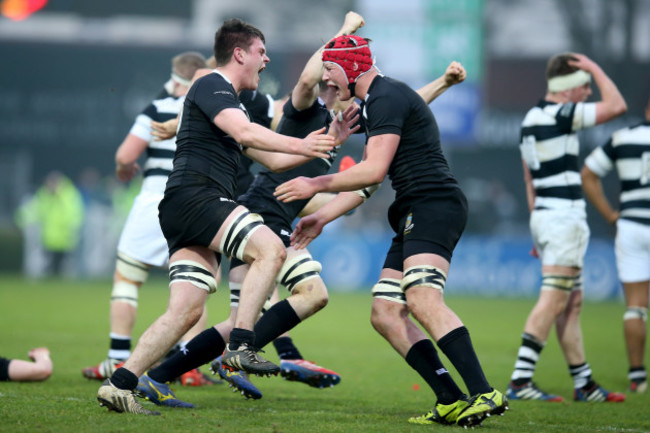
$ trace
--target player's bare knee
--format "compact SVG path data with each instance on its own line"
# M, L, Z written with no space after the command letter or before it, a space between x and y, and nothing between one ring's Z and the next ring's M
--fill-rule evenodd
M370 320L372 325L375 330L381 334L383 334L384 330L388 327L389 322L387 314L382 313L384 309L379 306L375 305L377 303L373 303Z
M307 300L312 307L313 312L319 311L328 305L329 300L329 296L326 288L322 280L320 277L307 279L296 284L291 292L291 296L301 297Z
M193 303L179 302L170 302L170 304L167 311L170 319L178 323L178 325L184 329L189 329L197 323L203 314L204 308L203 304L197 302Z
M273 261L277 266L279 270L285 261L287 257L287 253L283 243L278 239L274 239L273 241L266 244L264 249L259 252L259 258L269 261Z
M319 292L319 295L316 297L315 306L318 312L319 311L327 306L329 302L329 297L327 293L328 292L322 293Z
M327 292L316 291L310 298L312 307L314 313L321 310L327 306L329 299Z
M567 304L566 308L568 315L579 315L581 311L583 304L583 300L581 296L577 297L572 296Z
M400 280L396 279L383 278L372 288L373 300L371 311L371 324L377 331L383 334L385 330L391 327L395 320L399 319L401 312L406 310L406 300L404 294L399 288Z

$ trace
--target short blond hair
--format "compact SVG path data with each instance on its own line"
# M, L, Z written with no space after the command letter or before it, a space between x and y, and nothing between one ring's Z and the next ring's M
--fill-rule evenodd
M187 80L191 80L197 70L206 67L206 60L204 56L197 52L190 51L179 54L172 58L172 71L182 78Z

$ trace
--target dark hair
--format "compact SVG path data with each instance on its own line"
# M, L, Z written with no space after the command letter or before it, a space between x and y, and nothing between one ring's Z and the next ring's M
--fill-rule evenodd
M265 44L265 38L261 30L253 26L238 18L235 18L225 21L215 34L214 51L217 66L223 66L229 62L236 47L239 47L248 50L255 38L259 38Z
M546 78L547 80L558 76L562 76L570 74L580 69L569 65L568 60L579 60L570 53L565 53L556 55L550 58L547 64L546 73Z

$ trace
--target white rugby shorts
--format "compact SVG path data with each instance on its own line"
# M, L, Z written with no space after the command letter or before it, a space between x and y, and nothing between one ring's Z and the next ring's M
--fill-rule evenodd
M628 283L646 281L650 280L650 226L643 224L623 219L617 220L617 232L615 244L615 250L618 272L620 280L624 283Z
M584 209L578 208L567 208L565 209L552 209L532 210L530 221L530 228L534 244L543 265L552 265L582 268L589 239L590 232L586 220L586 213Z
M135 199L122 232L118 245L118 251L143 263L159 267L166 267L168 263L168 245L160 227L158 215L158 206L163 197L163 193L152 192L143 190Z

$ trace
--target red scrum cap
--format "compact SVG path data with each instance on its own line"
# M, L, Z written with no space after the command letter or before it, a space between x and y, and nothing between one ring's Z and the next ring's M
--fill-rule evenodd
M351 85L355 83L359 77L371 69L373 65L372 55L366 39L355 35L342 35L333 39L325 45L322 57L323 62L331 62L341 67L348 79L348 83Z

